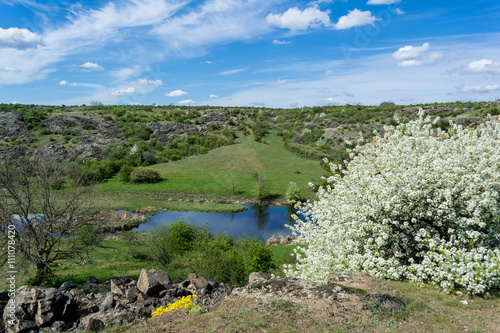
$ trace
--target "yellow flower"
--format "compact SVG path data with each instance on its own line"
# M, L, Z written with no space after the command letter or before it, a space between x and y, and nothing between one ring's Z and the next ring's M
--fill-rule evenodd
M176 309L183 309L183 308L187 309L190 313L200 307L201 306L197 304L193 304L193 299L195 299L199 296L195 295L188 295L190 296L185 296L173 303L170 303L166 306L162 306L156 309L151 315L153 317L170 311Z

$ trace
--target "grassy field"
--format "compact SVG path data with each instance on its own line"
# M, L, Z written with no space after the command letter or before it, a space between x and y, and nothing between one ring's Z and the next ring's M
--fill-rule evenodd
M154 192L196 193L223 196L233 195L229 182L229 177L234 176L237 186L234 194L242 197L255 198L257 195L254 178L257 173L264 175L268 181L270 197L283 197L291 180L303 188L303 195L309 196L313 194L307 184L312 181L317 183L325 173L321 168L318 161L303 159L284 149L282 139L275 134L270 134L264 138L265 143L257 143L250 137L242 138L238 144L222 147L211 151L206 154L187 158L179 161L155 165L150 167L158 171L165 180L156 184L122 184L116 176L100 186L98 192L113 192L126 191L139 192L143 191Z

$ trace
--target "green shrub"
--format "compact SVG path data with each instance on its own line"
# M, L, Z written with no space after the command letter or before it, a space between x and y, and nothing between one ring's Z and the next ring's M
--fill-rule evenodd
M194 225L188 224L181 220L172 222L169 226L160 226L154 229L151 233L151 239L150 241L153 257L156 261L163 265L167 265L175 258L194 248L194 241L198 234L198 227Z
M131 174L134 169L134 167L128 164L124 164L121 168L118 175L120 180L121 181L127 183L125 182L130 182L131 176Z
M154 183L158 182L162 180L158 171L141 167L136 167L130 174L130 182L137 183Z

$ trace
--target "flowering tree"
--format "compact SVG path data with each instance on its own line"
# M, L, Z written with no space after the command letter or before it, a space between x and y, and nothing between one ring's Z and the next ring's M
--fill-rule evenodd
M465 129L453 123L448 132L433 128L433 122L421 114L419 119L396 127L386 127L386 134L382 137L377 135L373 142L355 148L351 154L352 160L343 170L332 164L332 170L339 171L328 179L329 185L326 189L320 188L317 194L318 200L300 205L299 212L305 217L305 221L296 218L296 224L289 227L299 239L308 245L297 249L298 263L295 268L289 266L285 268L286 275L324 282L329 272L344 271L365 272L375 277L433 283L448 291L458 286L466 287L468 292L478 294L500 285L500 123L491 120L475 129Z

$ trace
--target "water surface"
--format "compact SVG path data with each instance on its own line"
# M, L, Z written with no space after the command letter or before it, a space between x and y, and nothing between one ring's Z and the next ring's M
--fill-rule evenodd
M152 230L155 226L168 225L174 221L181 219L186 222L201 226L207 226L207 229L215 233L221 232L232 235L236 238L257 236L263 240L265 240L274 235L277 237L280 235L291 235L291 231L283 225L288 224L293 224L294 222L290 216L293 212L293 208L287 207L264 206L256 205L249 205L247 211L223 214L219 213L203 213L187 211L172 211L160 212L156 215L151 217L150 221L140 224L138 228L133 229L134 231L145 232Z

